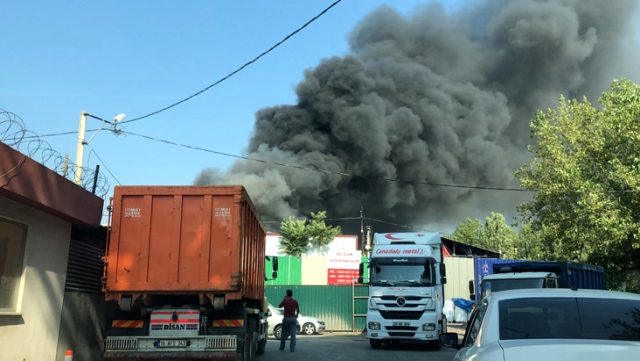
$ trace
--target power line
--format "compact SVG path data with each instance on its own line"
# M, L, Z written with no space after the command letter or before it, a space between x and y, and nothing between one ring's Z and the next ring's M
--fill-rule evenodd
M304 24L286 36L284 38L268 49L264 51L235 70L199 91L185 98L165 107L142 116L125 121L119 123L123 124L132 122L147 118L165 111L177 106L205 92L230 78L247 67L258 61L258 60L274 50L322 16L343 0L336 0L322 11Z
M116 182L120 185L122 184L115 176L111 171L104 161L101 158L94 149L91 149L90 154L93 153L98 159L105 168L107 171Z
M54 133L38 135L26 136L20 138L22 139L31 139L49 137L67 135L77 135L79 131L70 131L68 132ZM106 128L97 128L99 129L94 129L86 130L87 133L92 132L99 131L97 130L108 129Z
M445 187L466 189L487 190L503 191L526 192L531 192L529 190L518 188L508 188L481 186L476 186L456 184L439 183L423 181L416 181L386 177L367 177L345 172L334 171L323 169L313 166L303 166L295 164L290 164L247 157L208 149L200 147L177 143L172 141L126 131L120 130L120 134L126 134L172 145L219 155L229 157L283 167L296 169L313 171L333 175L338 175L344 177L360 178L366 180L384 180L384 181L441 187Z

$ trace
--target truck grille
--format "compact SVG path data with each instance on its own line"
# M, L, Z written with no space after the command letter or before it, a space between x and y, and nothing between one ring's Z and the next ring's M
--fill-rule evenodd
M208 337L206 340L206 349L227 350L236 350L236 338L233 336L226 336L224 337Z
M411 320L415 320L420 319L424 311L384 311L380 311L381 316L385 319L396 319Z
M420 301L427 297L415 296L402 296L405 300L410 301ZM389 295L385 295L380 297L383 301L393 301L395 302L398 297L398 296Z
M385 326L386 330L391 331L417 331L418 329L418 327L410 326Z
M415 334L415 332L389 332L388 334L393 337L413 337Z
M138 340L129 338L108 338L105 342L105 350L109 351L120 350L136 350L138 347Z

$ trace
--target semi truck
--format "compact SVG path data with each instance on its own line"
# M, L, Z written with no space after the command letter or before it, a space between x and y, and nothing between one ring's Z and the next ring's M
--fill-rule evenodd
M514 261L508 262L493 263L493 274L485 275L480 282L482 298L489 293L512 289L531 288L561 288L584 289L606 289L606 284L603 267L579 263L560 261Z
M369 284L368 310L366 315L367 335L371 348L380 349L383 343L406 341L430 342L439 346L439 334L446 332L447 323L443 314L444 298L444 290L443 286L446 282L446 271L443 261L441 235L433 232L424 233L376 233L373 237L373 244L369 258L369 279L367 283L363 278L365 263L360 265L360 282Z
M105 261L104 291L106 299L115 311L105 317L107 326L104 348L105 359L232 359L250 361L258 354L264 353L267 340L267 321L268 311L264 296L265 268L265 233L246 190L241 186L116 186L112 203L112 217ZM277 277L277 260L273 260L271 277Z

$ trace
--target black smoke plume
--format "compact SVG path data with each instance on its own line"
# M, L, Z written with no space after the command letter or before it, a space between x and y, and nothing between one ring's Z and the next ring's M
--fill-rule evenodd
M307 70L297 89L298 104L276 106L258 111L253 135L248 144L248 157L359 175L363 177L349 177L239 160L225 175L207 168L197 177L196 184L229 183L246 185L263 219L278 219L317 210L327 210L330 217L358 217L361 205L368 216L394 222L441 229L454 226L468 216L483 217L492 209L514 216L515 205L528 199L525 193L448 188L382 180L388 178L425 182L501 187L519 187L512 173L528 158L527 147L531 140L528 125L536 110L551 107L562 93L570 97L597 97L615 77L638 78L634 60L638 59L635 22L636 1L566 0L532 1L531 0L478 2L455 13L446 13L439 4L427 5L408 18L386 7L376 10L361 22L350 36L350 55L323 60L316 68Z

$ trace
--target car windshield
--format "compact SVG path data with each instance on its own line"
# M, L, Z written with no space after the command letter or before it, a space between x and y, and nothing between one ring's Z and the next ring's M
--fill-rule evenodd
M530 298L524 299L503 300L499 302L499 316L500 340L529 339L587 339L640 341L640 301L635 300L590 298Z
M424 267L424 259L417 261L412 260L404 262L380 262L372 264L371 275L371 285L376 286L414 286L418 287L423 286L431 286L433 278L433 267Z

